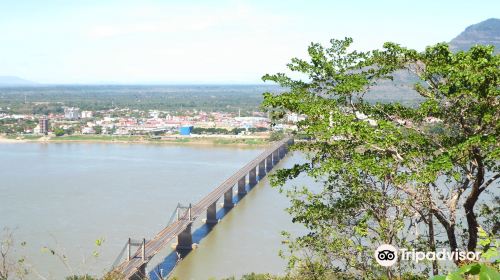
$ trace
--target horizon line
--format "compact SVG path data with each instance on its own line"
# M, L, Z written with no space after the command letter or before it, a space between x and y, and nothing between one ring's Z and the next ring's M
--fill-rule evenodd
M0 84L0 88L11 87L46 87L69 86L219 86L223 85L228 86L267 86L278 85L274 83L268 83L262 82L258 83L242 82L236 82L232 83L226 82L166 82L164 83L38 83L16 84Z

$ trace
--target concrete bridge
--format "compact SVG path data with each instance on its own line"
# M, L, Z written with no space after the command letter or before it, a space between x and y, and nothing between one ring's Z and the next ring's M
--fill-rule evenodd
M206 223L212 224L216 224L218 221L216 217L217 207L217 201L223 197L223 208L230 208L234 206L233 199L233 187L237 185L237 193L243 196L246 192L247 179L250 187L256 185L258 180L264 176L285 156L288 151L288 146L293 144L293 139L287 138L273 144L257 157L239 170L197 203L186 207L177 207L176 218L175 222L170 223L150 240L133 241L129 239L124 249L127 253L126 260L116 267L114 270L120 273L127 279L133 280L144 279L146 275L146 267L149 261L160 251L176 238L177 242L175 245L176 250L191 250L193 245L191 228L194 221L200 217L206 217ZM132 253L132 246L139 247L135 253Z

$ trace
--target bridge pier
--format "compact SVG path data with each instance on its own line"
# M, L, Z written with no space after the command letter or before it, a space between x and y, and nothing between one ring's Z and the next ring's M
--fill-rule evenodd
M249 183L250 187L251 187L257 184L256 175L256 167L253 167L249 172Z
M234 207L233 196L233 189L232 187L224 193L224 200L223 207L226 208L230 208Z
M268 157L267 155L266 162L266 170L267 172L271 171L271 170L273 166L272 155L271 153Z
M176 250L191 250L193 242L192 241L192 236L191 229L192 223L190 223L177 237L177 241Z
M141 249L142 249L141 253L141 257L143 262L146 262L146 241L144 237L143 239Z
M265 160L264 160L259 163L258 174L259 179L261 179L266 175L265 166Z
M238 195L245 195L247 193L245 188L246 184L246 176L243 176L240 180L239 178L238 185Z
M128 238L127 249L128 254L127 257L127 261L130 261L131 259L131 238Z
M284 158L286 154L286 150L284 149L286 149L285 145L284 145L280 147L279 150L279 156L280 160Z
M216 202L212 203L207 209L207 217L205 223L208 224L214 224L218 223L218 219L216 217Z
M279 153L278 149L276 150L272 153L272 159L273 165L276 165L278 163L279 159Z
M146 279L147 275L146 273L146 269L147 263L145 263L141 265L137 270L129 279L130 280L141 280Z

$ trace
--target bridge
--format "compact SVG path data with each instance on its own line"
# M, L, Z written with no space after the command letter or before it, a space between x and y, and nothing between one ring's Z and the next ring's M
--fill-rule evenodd
M177 242L175 245L176 250L191 250L193 245L191 228L194 221L198 218L206 215L206 223L211 224L215 224L219 221L216 217L217 207L217 202L223 197L223 208L231 208L234 206L233 197L233 187L237 185L237 191L238 195L242 195L246 194L247 177L248 183L251 187L257 184L257 180L264 176L285 156L288 151L288 146L294 143L292 138L286 138L273 144L258 156L235 173L197 203L186 207L178 206L176 210L176 221L170 222L164 229L159 232L149 241L144 240L136 241L128 240L123 252L127 252L126 260L113 269L122 275L125 279L134 280L144 279L146 275L146 267L149 261L172 241L177 237ZM135 253L132 253L132 246L139 247Z

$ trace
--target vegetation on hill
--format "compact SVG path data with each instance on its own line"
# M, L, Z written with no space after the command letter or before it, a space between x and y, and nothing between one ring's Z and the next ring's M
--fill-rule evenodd
M197 111L214 112L226 112L239 113L243 116L249 116L254 111L260 110L260 105L263 100L262 92L267 91L278 93L284 90L276 85L263 86L259 85L245 85L173 86L76 86L0 87L0 113L15 113L45 115L52 113L60 114L64 112L63 106L77 107L83 110L106 110L116 108L128 108L132 110L157 110L168 111L172 114ZM414 92L409 84L412 80L406 77L405 73L401 73L394 82L380 81L379 85L374 85L371 94L366 98L373 102L390 102L396 100L408 105L414 105L421 101L420 97Z
M396 71L391 74L392 80L380 80L370 87L365 98L367 102L382 102L386 103L390 102L397 101L407 106L413 106L423 101L423 97L414 90L413 85L421 80L417 75L409 71L401 69ZM500 19L492 18L479 23L469 26L459 35L449 42L450 49L455 52L461 50L465 51L470 49L473 45L491 45L495 47L495 53L500 53Z
M14 87L0 88L0 107L5 111L8 107L10 112L19 113L31 113L38 114L59 113L63 112L62 106L78 107L84 110L103 110L117 108L125 108L141 110L160 110L169 111L173 113L189 111L224 112L239 112L243 115L247 115L258 108L262 100L261 92L269 90L275 90L277 86L247 85L203 85L183 86L76 86Z

